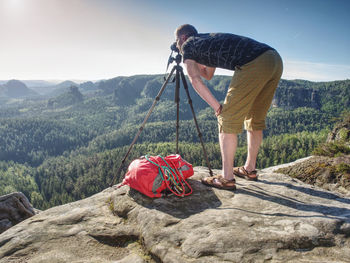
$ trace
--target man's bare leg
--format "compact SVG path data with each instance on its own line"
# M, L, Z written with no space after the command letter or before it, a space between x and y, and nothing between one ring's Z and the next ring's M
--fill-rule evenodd
M234 156L236 151L237 145L237 135L235 134L219 133L219 139L221 152L222 160L222 175L225 179L230 180L231 180L235 177L234 176L232 168L234 163Z
M247 131L247 143L248 153L245 165L244 164L244 169L249 172L254 171L256 168L256 162L259 149L262 142L263 137L263 133L262 129L257 131Z

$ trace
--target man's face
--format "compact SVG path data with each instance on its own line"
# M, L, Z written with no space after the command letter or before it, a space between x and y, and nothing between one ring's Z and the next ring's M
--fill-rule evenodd
M180 35L176 37L177 48L181 51L181 47L186 40L187 39L185 35Z

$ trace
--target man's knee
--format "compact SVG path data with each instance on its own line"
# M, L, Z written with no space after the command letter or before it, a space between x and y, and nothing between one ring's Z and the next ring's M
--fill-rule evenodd
M250 131L257 131L266 129L266 127L265 120L263 120L257 121L253 119L248 119L250 120L245 120L244 123L245 130Z

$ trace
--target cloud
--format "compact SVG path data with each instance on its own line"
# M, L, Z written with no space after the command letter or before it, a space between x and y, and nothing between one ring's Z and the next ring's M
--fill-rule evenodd
M339 80L350 79L350 65L341 65L321 63L317 63L305 61L285 60L284 63L284 70L282 78L287 79L303 79L313 81L328 81Z

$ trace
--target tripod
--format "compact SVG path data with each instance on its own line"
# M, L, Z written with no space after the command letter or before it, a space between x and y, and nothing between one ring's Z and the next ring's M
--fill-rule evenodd
M156 104L160 99L161 96L174 72L176 71L175 79L176 83L175 94L175 102L177 105L176 114L177 112L176 125L176 154L179 154L178 144L179 136L179 111L180 105L179 107L180 97L180 76L183 83L183 86L185 90L192 113L195 125L197 130L198 136L200 140L204 155L210 175L213 176L213 172L212 172L211 168L200 130L198 124L194 109L192 104L192 100L189 93L188 87L185 76L183 72L183 68L179 65L182 58L180 54L178 53L175 59L171 55L169 58L168 65L174 61L176 61L176 65L174 65L170 73L163 84L153 103L140 127L123 159L121 164L110 185L111 188L114 185L117 177L121 171L124 164L127 158L138 138L142 131Z

